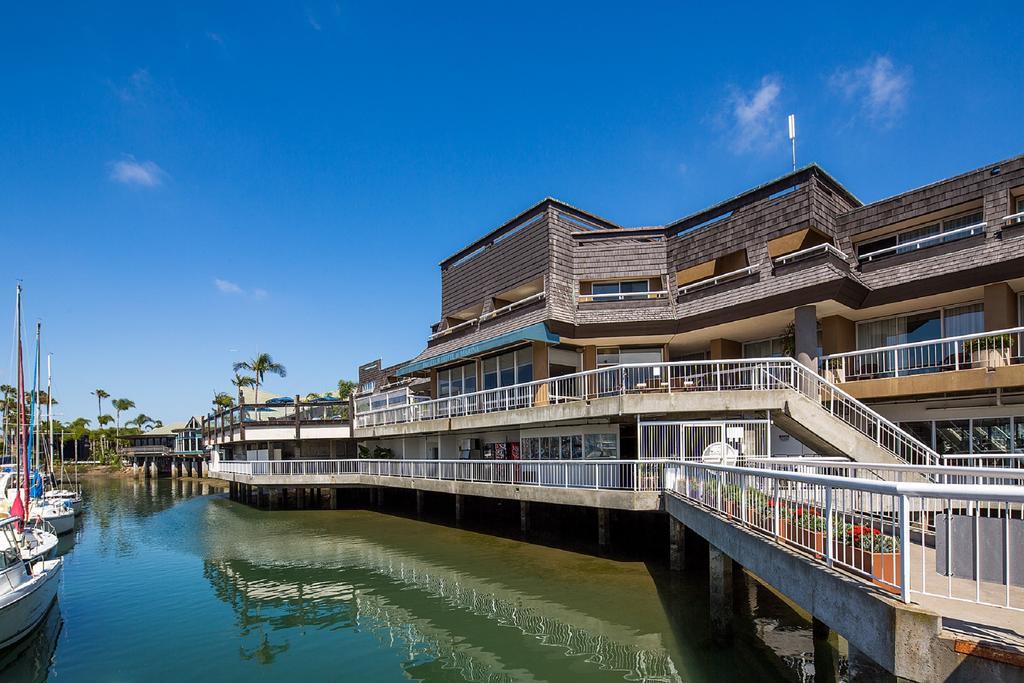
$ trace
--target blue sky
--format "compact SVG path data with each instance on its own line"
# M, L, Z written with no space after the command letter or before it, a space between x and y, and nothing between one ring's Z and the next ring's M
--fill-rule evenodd
M0 31L0 235L5 261L0 282L11 297L18 277L25 283L26 324L43 319L46 347L54 353L55 391L65 415L94 414L93 387L135 400L142 411L168 421L206 410L213 391L227 389L231 362L266 350L289 368L288 379L269 379L267 388L280 394L328 389L366 360L400 361L419 352L439 311L439 260L548 194L626 225L659 225L788 171L786 114L797 114L799 162L817 161L866 202L1024 152L1020 119L1024 77L1015 50L1024 36L1016 4L930 4L927 12L893 3L842 11L825 3L739 6L677 3L313 3L215 3L65 3L39 11L32 3L8 4Z

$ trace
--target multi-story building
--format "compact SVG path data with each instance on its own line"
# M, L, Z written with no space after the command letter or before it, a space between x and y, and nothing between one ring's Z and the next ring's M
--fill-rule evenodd
M836 453L867 459L923 460L950 455L1003 456L1024 451L1024 364L1020 364L1024 282L1024 157L1016 157L866 205L818 165L808 166L666 225L629 228L548 197L441 262L441 317L429 330L426 348L411 361L383 370L378 362L360 369L363 392L356 400L354 436L367 445L406 458L626 458L682 454L689 437L664 437L655 423L681 424L696 417L736 421L741 426L771 416L773 438L753 449L774 454ZM768 392L733 392L777 381L784 381L821 400L821 415ZM876 420L869 427L857 415L861 401L924 443L923 455L883 434L898 428ZM741 452L753 448L739 426L717 435ZM806 374L766 360L792 356L814 374ZM853 432L835 431L837 419Z

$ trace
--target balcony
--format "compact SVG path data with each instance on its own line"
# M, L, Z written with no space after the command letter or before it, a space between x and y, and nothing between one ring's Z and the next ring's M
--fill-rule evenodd
M858 252L858 260L861 264L868 263L884 258L902 254L912 253L921 249L969 238L978 235L983 235L988 224L983 221L971 225L943 231L925 237L896 244L879 249L875 249L862 253Z
M628 301L648 301L665 300L668 295L668 290L656 290L654 291L611 293L585 294L578 295L577 303L621 302Z
M1024 326L996 331L881 347L828 355L821 358L820 365L826 378L836 383L878 379L890 379L935 373L982 368L991 370L1021 363L1021 344L1024 339Z
M780 256L773 259L773 265L776 267L786 266L825 256L833 256L845 262L848 262L848 256L830 243L823 243L818 245Z
M237 406L207 416L203 423L203 439L208 444L217 444L235 441L245 441L247 430L250 438L263 440L294 439L301 438L303 428L335 428L326 432L319 430L306 436L321 438L349 438L349 402L340 400L327 400L301 401L288 398L280 398L261 403L250 403Z
M759 265L750 265L743 268L693 282L679 288L679 295L682 296L695 292L700 291L728 282L738 280L756 273Z
M434 333L429 336L429 340L432 341L448 336L460 331L472 328L497 317L504 315L522 307L545 299L545 291L541 291L485 313L476 318L470 319ZM440 321L437 325L441 325Z

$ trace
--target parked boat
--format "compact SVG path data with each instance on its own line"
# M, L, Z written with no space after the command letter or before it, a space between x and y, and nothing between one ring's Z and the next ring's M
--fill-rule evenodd
M59 504L72 509L74 515L78 516L82 514L83 504L81 493L66 489L47 490L43 495L43 500L48 503Z
M7 548L0 552L0 649L9 646L19 641L31 632L41 621L56 597L64 560L59 558L52 560L39 560L35 562L25 562L17 548L17 526L20 522L19 518L11 517L0 521L0 534L6 538Z
M33 562L43 559L49 559L54 555L58 542L58 537L54 530L40 521L26 526L22 534L16 536L16 543L15 547L21 554L23 560ZM8 545L8 538L4 535L0 535L0 553L13 546Z

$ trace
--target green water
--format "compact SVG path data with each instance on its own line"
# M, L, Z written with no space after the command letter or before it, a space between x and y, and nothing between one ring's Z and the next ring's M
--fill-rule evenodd
M376 512L360 511L263 512L229 501L224 494L203 495L199 482L105 479L86 482L86 509L73 536L61 541L66 567L58 602L34 637L0 655L1 680L132 681L206 680L351 681L659 681L796 680L813 678L813 647L808 625L750 580L737 594L739 635L731 647L713 646L708 633L707 585L700 569L674 576L657 563L616 561Z

